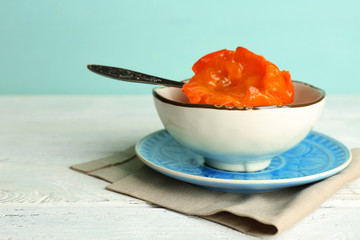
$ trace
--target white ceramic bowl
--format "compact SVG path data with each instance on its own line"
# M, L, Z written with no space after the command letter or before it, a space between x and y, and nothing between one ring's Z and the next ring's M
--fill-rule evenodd
M190 103L181 88L163 87L153 89L154 102L159 116L163 124L172 137L182 145L203 156L207 164L218 169L233 171L243 171L247 172L263 170L270 164L272 158L292 148L306 137L321 114L326 99L324 91L320 89L302 82L294 81L295 97L293 104L280 106L264 106L248 108L231 107L222 105L194 104Z

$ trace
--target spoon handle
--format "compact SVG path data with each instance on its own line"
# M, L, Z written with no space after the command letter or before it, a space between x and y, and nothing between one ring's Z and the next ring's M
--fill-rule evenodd
M180 88L185 84L182 82L180 82L166 79L137 72L130 70L119 68L99 65L89 64L88 69L100 75L119 80L123 80L124 81L142 83L159 85L171 87L176 87Z

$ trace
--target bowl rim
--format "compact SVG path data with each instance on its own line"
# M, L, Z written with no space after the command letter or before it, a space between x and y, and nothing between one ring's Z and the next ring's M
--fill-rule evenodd
M178 106L192 108L212 109L221 110L233 110L237 111L256 110L272 109L285 108L293 108L306 107L317 103L322 101L326 97L326 93L323 89L319 88L307 83L295 80L292 81L304 85L308 87L312 88L320 92L320 96L314 100L309 102L297 104L272 105L260 106L247 106L243 107L235 106L220 105L212 104L203 104L187 103L175 101L162 96L156 90L166 88L168 87L155 87L152 91L153 97L165 103Z

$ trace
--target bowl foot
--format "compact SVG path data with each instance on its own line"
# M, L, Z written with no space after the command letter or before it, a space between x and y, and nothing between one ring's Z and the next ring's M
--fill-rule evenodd
M229 171L244 172L253 172L263 170L267 168L270 164L272 159L253 162L247 162L232 164L234 163L228 163L220 162L217 160L210 159L206 158L205 161L206 164L214 168L221 170Z

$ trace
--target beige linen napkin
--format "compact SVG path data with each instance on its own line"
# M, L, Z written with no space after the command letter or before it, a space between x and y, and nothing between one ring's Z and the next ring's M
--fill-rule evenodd
M214 191L173 179L157 172L142 164L140 160L135 156L134 148L132 147L125 151L109 157L77 165L71 166L72 169L97 177L112 183L107 189L141 199L175 211L190 215L195 215L227 226L250 235L260 236L277 234L289 228L312 212L344 185L360 176L360 148L351 150L353 157L349 166L341 172L331 177L316 183L265 193L229 193Z

